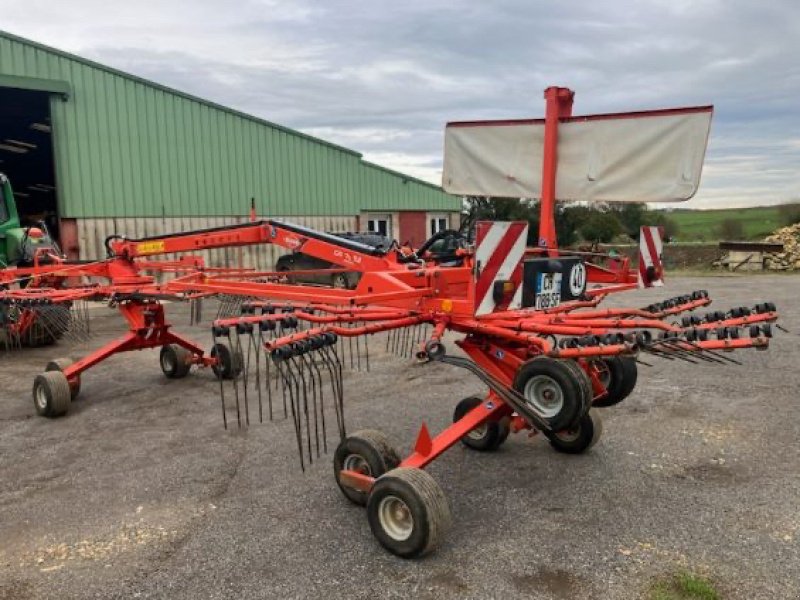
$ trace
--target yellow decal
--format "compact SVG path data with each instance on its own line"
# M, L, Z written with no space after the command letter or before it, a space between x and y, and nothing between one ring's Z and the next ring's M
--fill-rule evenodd
M164 252L165 248L165 241L152 241L150 242L145 242L137 244L136 249L137 254L142 255L149 254L153 254L157 253Z
M453 307L453 303L451 299L443 299L441 305L441 310L448 313L452 311Z

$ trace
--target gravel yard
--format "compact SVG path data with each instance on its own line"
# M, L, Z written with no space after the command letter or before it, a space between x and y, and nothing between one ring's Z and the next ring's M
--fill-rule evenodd
M800 277L767 275L750 277L672 278L665 289L621 294L607 304L637 306L699 288L708 289L717 309L772 300L790 333L778 333L769 350L736 353L743 366L687 363L646 357L653 367L640 367L639 384L628 401L603 411L605 436L591 452L580 456L559 455L539 436L515 435L496 453L476 453L457 444L429 469L449 497L454 523L441 549L422 561L404 561L385 552L372 536L363 509L348 503L333 481L330 453L300 473L292 424L284 420L223 430L216 383L209 369L195 371L184 380L166 380L159 369L157 350L118 355L84 374L81 396L66 417L54 420L36 417L30 395L32 379L52 357L78 358L124 330L123 320L109 309L96 309L91 342L0 354L0 600L43 598L554 598L643 598L655 578L687 569L712 580L723 598L800 598L800 409L794 398L799 382ZM423 419L435 433L448 423L457 400L483 390L475 377L447 365L419 365L384 353L381 339L371 344L371 370L345 376L345 411L348 429L382 428L402 453L408 452ZM167 310L178 330L207 345L209 327L189 327L187 307L170 305Z

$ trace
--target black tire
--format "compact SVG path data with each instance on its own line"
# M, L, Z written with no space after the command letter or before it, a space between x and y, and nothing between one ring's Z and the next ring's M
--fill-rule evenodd
M167 378L174 379L178 379L186 377L190 372L192 364L191 360L192 354L189 350L176 344L162 346L159 358L159 363L162 371Z
M571 427L587 410L587 403L585 381L575 371L574 361L557 360L546 357L538 357L524 363L517 372L513 384L514 389L524 396L530 405L541 413L552 429L559 430ZM590 396L588 402L592 402Z
M65 375L59 370L53 370L37 375L34 381L32 393L35 407L38 414L45 417L52 418L60 417L67 413L71 404L71 394L69 384Z
M64 372L62 371L74 362L68 358L57 358L48 362L45 368L45 372L55 371ZM71 401L77 400L79 396L81 385L81 379L79 375L68 381L68 384L70 388Z
M382 432L374 430L361 430L349 436L339 444L334 454L334 475L338 486L346 498L357 505L366 506L368 498L368 493L353 489L342 484L339 475L342 470L355 470L372 477L378 478L399 465L400 458L388 439Z
M367 507L367 516L371 530L382 546L392 553L403 558L418 558L430 553L440 544L451 524L452 520L447 500L443 492L431 475L421 469L413 468L397 468L387 473L376 481L369 496Z
M567 454L580 454L588 450L597 443L601 436L603 428L601 417L594 412L590 411L580 419L576 425L569 429L556 432L554 431L545 432L546 437L549 439L551 445L556 451Z
M51 345L58 341L68 329L70 320L70 304L56 304L42 308L52 314L46 318L47 324L44 324L44 319L38 318L34 320L29 328L20 335L22 345L29 347L41 347Z
M211 350L209 355L213 358L217 358L219 362L212 365L212 370L217 378L228 379L235 379L241 374L243 367L243 358L240 352L234 352L226 343L215 343Z
M461 438L461 442L468 448L479 451L493 451L499 448L507 438L510 432L508 424L501 419L500 421L489 421L482 426L473 430L465 436ZM476 396L471 396L461 400L457 405L454 411L453 418L454 423L458 421L474 408L482 404L483 398Z
M592 384L589 376L576 360L561 360L572 372L580 385L583 393L581 398L582 404L581 414L585 414L591 407L594 395Z
M599 360L609 376L606 383L607 392L606 396L593 402L595 407L608 407L613 406L621 402L629 396L635 388L638 377L638 368L635 359L627 356L615 356Z

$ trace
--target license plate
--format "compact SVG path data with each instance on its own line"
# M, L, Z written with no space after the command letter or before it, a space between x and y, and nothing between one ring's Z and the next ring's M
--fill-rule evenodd
M535 309L545 309L554 307L559 305L561 300L561 291L562 273L540 273L537 279L535 305Z

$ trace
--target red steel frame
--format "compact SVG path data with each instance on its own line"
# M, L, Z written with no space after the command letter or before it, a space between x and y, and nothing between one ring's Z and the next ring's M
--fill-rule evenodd
M139 240L109 239L110 259L87 264L56 263L0 272L0 284L8 285L24 277L33 281L26 289L0 292L0 299L63 302L85 298L112 298L129 324L129 332L63 370L69 382L75 383L82 372L116 353L176 344L190 351L194 363L205 366L216 364L198 345L172 332L159 297L182 299L217 294L239 295L294 305L296 317L318 326L265 343L270 350L328 331L345 336L364 335L427 322L435 327L428 343L438 343L447 329L466 335L457 344L479 368L504 387L511 388L515 373L525 361L538 356L573 359L589 374L596 399L606 393L589 359L635 353L637 342L597 343L579 347L558 348L547 336L597 336L627 330L653 329L676 334L685 330L662 319L709 304L708 298L687 299L668 309L655 312L633 309L595 309L606 294L632 288L628 259L620 261L619 270L589 266L590 280L607 286L587 292L588 299L571 302L552 309L504 311L476 317L474 303L475 265L471 251L462 250L460 266L443 266L426 257L404 256L399 250L379 256L284 223L253 220L248 224ZM354 290L319 288L283 283L281 273L231 269L207 269L196 256L168 262L148 260L154 256L253 244L275 244L328 261L341 268L362 273ZM510 418L513 430L534 429L492 390L483 403L433 438L423 423L413 451L400 466L425 467L474 428L490 420ZM558 121L571 116L573 93L565 88L546 89L545 145L540 232L541 251L553 256L558 254L554 217ZM769 340L761 336L748 339L719 339L694 342L674 341L674 349L684 353L766 346ZM740 326L775 321L778 313L770 311L746 317L726 318L699 325L698 329ZM342 471L342 481L355 488L367 491L375 480L359 472ZM108 283L59 289L66 279L77 277L101 278ZM279 318L283 315L260 315L217 321L215 327ZM158 285L145 271L179 273L174 279ZM341 327L352 322L368 323L357 327ZM309 310L298 309L296 303L307 305Z

